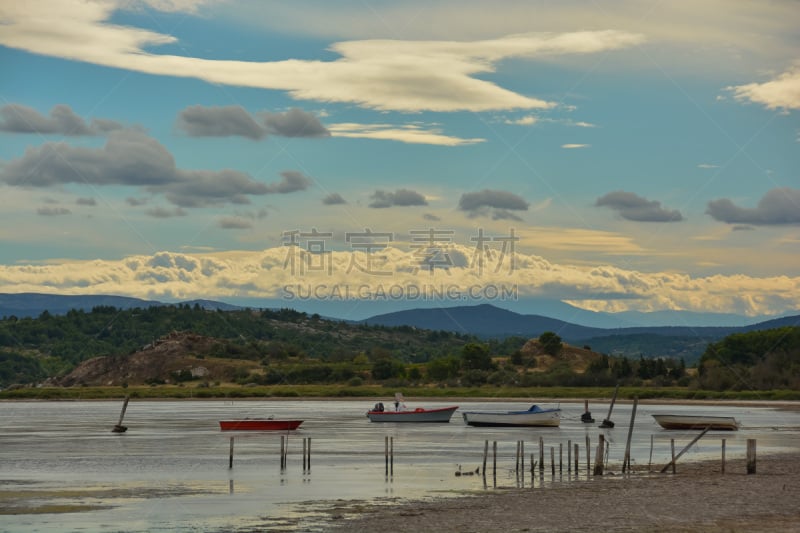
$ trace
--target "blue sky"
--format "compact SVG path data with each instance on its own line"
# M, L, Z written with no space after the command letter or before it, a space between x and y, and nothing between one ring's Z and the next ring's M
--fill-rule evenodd
M682 310L761 316L800 310L800 34L797 2L558 2L508 1L484 2L108 0L0 1L0 245L0 292L98 293L168 300L206 298L233 301L286 300L304 290L321 300L387 298L403 305L418 291L450 294L436 297L446 306L509 290L509 301L547 297L599 312Z

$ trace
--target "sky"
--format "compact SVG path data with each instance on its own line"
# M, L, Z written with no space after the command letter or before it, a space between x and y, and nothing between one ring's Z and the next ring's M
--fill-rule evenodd
M766 317L800 310L800 6L796 1L530 1L118 0L0 0L0 293L112 294L167 301L201 298L231 302L346 303L353 318L363 302L379 300L402 307L422 302L446 306L489 300L509 308L531 299L559 300L586 310L610 312L676 310Z

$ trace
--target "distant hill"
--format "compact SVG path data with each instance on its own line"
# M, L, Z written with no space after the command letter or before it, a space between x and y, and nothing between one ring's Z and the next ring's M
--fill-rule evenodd
M476 335L487 338L517 336L529 338L538 336L545 331L551 331L566 339L579 339L602 335L605 330L601 328L592 328L568 323L560 320L537 315L523 315L487 304L433 309L419 309L395 312L372 317L361 322L369 325L400 326L409 326L437 331L449 331Z
M33 293L18 293L14 294L0 294L0 318L14 316L20 318L37 317L45 310L52 315L62 315L73 309L78 310L89 311L96 306L110 306L119 309L145 308L153 306L172 305L175 303L167 303L158 301L111 295L60 295ZM183 303L193 306L198 303L203 309L219 309L226 311L242 309L240 306L206 300L191 300Z
M404 326L477 335L484 338L501 338L512 336L535 338L547 331L554 332L565 341L575 345L591 346L592 350L613 355L632 357L660 357L683 358L688 365L698 360L708 344L733 333L763 330L786 326L800 326L800 315L780 318L740 327L703 327L681 326L609 328L591 328L537 315L523 315L487 304L474 306L401 311L372 317L362 322L372 325Z

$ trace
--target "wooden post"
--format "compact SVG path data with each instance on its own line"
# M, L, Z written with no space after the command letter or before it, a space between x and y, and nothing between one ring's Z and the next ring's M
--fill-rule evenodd
M587 473L587 477L590 473L591 475L590 454L591 451L590 446L590 438L588 434L586 436L586 455Z
M748 475L756 473L756 439L747 439L747 467L746 467Z
M521 475L524 475L524 458L525 454L524 447L524 440L520 440L520 459L521 463L520 468Z
M574 446L574 453L575 467L575 471L576 477L577 477L579 470L579 444L575 443Z
M671 456L672 472L674 475L676 472L676 466L675 461L676 463L675 450L674 439L670 439L671 452Z
M531 453L530 461L531 475L531 485L532 489L534 487L535 471L535 462L534 455L535 454Z
M633 431L638 402L638 395L634 399L631 417L627 439L622 469L623 474L630 469L630 453L632 433Z
M721 474L723 474L723 476L725 472L726 452L726 439L723 438L721 441Z
M515 465L515 473L518 477L519 474L520 454L520 443L519 439L516 443Z
M307 460L307 470L310 474L311 468L311 437L307 437L308 446L307 451L308 455Z
M567 444L568 453L568 457L567 461L568 465L568 474L571 473L572 469L572 445L571 440L568 440L568 446Z
M496 488L496 480L497 460L497 441L493 441L493 484Z
M540 472L544 472L544 446L543 439L544 438L540 437L539 442L539 466Z
M112 432L119 433L123 433L127 431L128 427L121 425L129 402L129 396L126 395L120 415L118 423L112 428Z
M390 476L394 477L393 476L393 466L394 460L393 441L393 437L394 436L390 437Z
M551 473L554 478L555 475L555 465L554 452L554 448L552 445L550 448L551 468Z
M280 453L280 466L281 472L285 467L285 438L282 434L281 438Z
M617 384L613 395L608 414L607 418L603 420L599 427L604 428L613 428L614 424L611 420L611 415L618 393L619 385Z
M697 436L688 444L687 444L676 457L674 454L674 439L671 439L672 458L671 462L664 466L660 472L662 473L666 472L671 465L674 473L675 473L675 464L678 458L679 458L693 445L708 432L711 428L711 426L708 426Z
M595 465L593 474L596 476L603 476L604 460L604 435L600 434L597 448L596 452Z
M231 469L233 465L234 445L234 437L230 437L230 441L229 460L229 469Z
M388 477L389 473L389 437L385 435L385 476Z
M485 440L485 443L483 456L482 473L484 479L485 481L486 475L486 469L488 450L488 440Z
M306 471L307 449L307 443L306 438L303 438L303 447L302 454L303 452L302 466L302 470L304 474Z
M648 471L651 469L652 461L654 438L653 434L651 434L650 441L650 451L648 465Z
M563 443L559 443L559 473L563 473Z

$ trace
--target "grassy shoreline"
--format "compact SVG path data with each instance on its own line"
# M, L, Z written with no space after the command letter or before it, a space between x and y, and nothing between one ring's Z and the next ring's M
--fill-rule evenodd
M404 387L376 385L349 386L344 385L284 385L245 387L237 385L223 385L206 387L165 385L153 386L105 387L48 387L18 388L0 391L0 400L67 400L116 399L127 396L138 399L267 399L378 398L392 397L396 391L401 391L409 398L444 399L452 398L501 399L552 399L556 400L581 399L589 400L610 398L614 391L612 387L537 387L531 388L486 386L482 387ZM754 391L712 391L678 388L620 387L618 399L663 400L800 401L800 391L786 390Z

